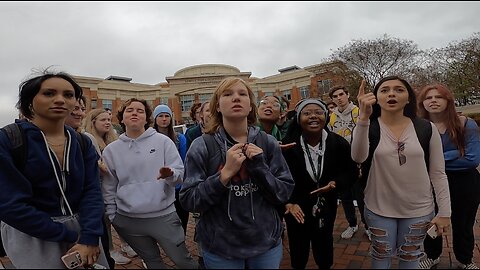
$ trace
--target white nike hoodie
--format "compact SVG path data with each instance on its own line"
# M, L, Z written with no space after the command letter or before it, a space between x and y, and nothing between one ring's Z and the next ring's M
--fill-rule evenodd
M116 213L135 218L147 218L163 216L175 211L174 203L175 199L175 185L182 183L184 169L182 161L175 145L168 137L157 132L152 128L148 128L142 135L135 139L130 138L124 133L115 141L111 143L104 149L102 157L110 172L104 176L102 187L106 214L112 222ZM168 167L173 171L173 175L164 179L157 179L161 167Z

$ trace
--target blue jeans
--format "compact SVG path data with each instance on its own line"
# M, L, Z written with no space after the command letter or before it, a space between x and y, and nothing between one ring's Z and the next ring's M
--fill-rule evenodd
M370 253L372 260L371 269L387 269L391 267L392 258L396 255L399 259L399 269L418 269L419 265L419 261L424 255L421 246L425 238L429 223L434 216L434 212L424 216L412 218L392 218L380 216L365 208L365 218L370 230L372 242Z
M227 259L221 256L211 253L204 249L203 250L203 256L205 267L208 269L245 269L246 263L250 269L279 269L279 268L282 259L283 251L282 241L280 244L264 253L251 258L243 259Z

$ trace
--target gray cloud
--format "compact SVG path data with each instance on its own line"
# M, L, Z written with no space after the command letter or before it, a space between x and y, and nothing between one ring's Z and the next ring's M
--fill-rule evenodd
M0 127L10 122L18 115L14 106L17 99L19 84L33 69L54 65L56 70L65 71L75 75L105 78L111 75L131 77L133 82L151 84L163 83L166 77L187 66L211 63L227 64L252 73L256 77L264 77L276 74L278 69L292 65L305 66L317 64L330 55L332 51L347 44L353 39L375 39L386 33L391 36L414 41L422 49L444 47L450 42L467 38L478 30L480 2L278 2L103 2L0 2L0 112Z

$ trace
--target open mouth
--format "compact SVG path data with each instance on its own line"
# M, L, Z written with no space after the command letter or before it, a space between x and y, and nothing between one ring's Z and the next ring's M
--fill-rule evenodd
M387 101L387 104L395 104L399 103L395 100L391 100Z
M273 114L273 111L270 109L266 109L263 111L265 115L269 115Z

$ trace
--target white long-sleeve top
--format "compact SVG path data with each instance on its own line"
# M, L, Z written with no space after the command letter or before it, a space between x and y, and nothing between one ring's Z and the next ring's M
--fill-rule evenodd
M434 211L434 201L432 185L435 191L439 211L438 216L443 217L450 217L451 212L449 190L445 168L445 164L440 136L436 127L432 125L432 134L429 147L429 172L425 163L424 153L417 136L412 121L407 127L398 140L394 136L388 127L378 118L380 129L380 141L374 152L365 190L365 204L368 209L378 215L395 218L407 218L425 216ZM353 134L352 147L352 160L361 163L367 159L369 150L369 141L368 137L370 121L363 121L359 120ZM405 143L405 148L403 152L406 157L406 163L400 166L398 154L398 141Z

